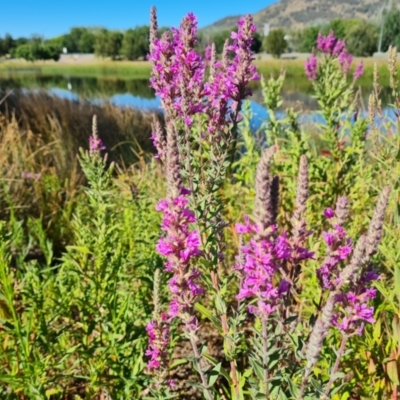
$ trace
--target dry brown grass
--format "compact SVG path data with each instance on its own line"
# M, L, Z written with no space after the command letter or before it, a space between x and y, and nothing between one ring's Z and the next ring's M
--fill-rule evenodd
M120 108L109 104L99 105L62 99L43 93L31 93L14 92L5 96L0 94L0 219L7 218L12 211L17 219L26 222L31 218L41 218L45 229L54 242L65 237L68 230L70 217L75 205L83 177L77 161L77 155L80 147L87 149L93 115L97 114L99 134L107 147L110 161L115 161L124 169L133 164L142 156L152 150L150 139L152 114L129 108Z

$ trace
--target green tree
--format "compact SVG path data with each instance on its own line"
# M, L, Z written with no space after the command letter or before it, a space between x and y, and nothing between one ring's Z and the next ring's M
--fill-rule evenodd
M360 21L358 24L349 29L346 35L346 41L349 52L355 56L364 57L371 56L377 51L378 35L378 31L376 26L368 22L364 21Z
M108 57L107 46L109 31L103 28L102 28L97 34L95 38L94 49L96 55L100 57Z
M216 51L219 55L220 54L222 53L224 44L226 40L230 37L231 32L230 30L226 30L224 31L218 32L212 35L211 36L209 42L215 44Z
M95 34L89 30L85 30L81 35L78 42L78 51L81 53L92 53L94 52L95 38Z
M346 38L346 30L347 26L345 21L341 19L335 19L331 21L330 21L328 25L323 29L322 30L323 34L327 34L332 30L337 38L342 39Z
M392 9L389 13L385 15L384 20L384 28L382 38L382 51L387 51L390 45L396 46L400 50L400 10L396 9Z
M48 60L52 59L56 61L59 59L60 54L59 50L56 46L49 44L44 45L36 42L31 42L29 43L23 44L17 47L15 51L15 56L18 58L22 58L28 61L44 60Z
M318 26L315 26L306 28L300 33L299 38L299 44L298 49L300 52L304 52L308 53L312 51L312 50L316 45L316 41L319 33L321 29L322 28Z
M265 51L273 55L274 57L279 58L283 54L286 49L288 45L287 41L285 39L285 32L281 29L275 29L270 31L269 35L264 39L263 47Z
M251 46L251 50L255 53L259 53L261 51L262 47L262 39L261 35L258 32L255 32L254 36L253 34L253 42Z
M35 61L32 50L32 45L30 44L22 44L18 46L15 51L15 57L18 58L22 58L28 61Z
M110 31L107 37L107 56L111 57L114 61L120 54L121 47L122 45L123 35L121 32L117 31Z
M0 56L5 56L3 55L11 54L12 51L15 47L15 41L10 34L6 34L4 38L0 38Z
M125 32L122 43L121 51L121 55L130 60L135 60L141 57L146 57L149 50L149 26L142 26L134 29L130 29Z

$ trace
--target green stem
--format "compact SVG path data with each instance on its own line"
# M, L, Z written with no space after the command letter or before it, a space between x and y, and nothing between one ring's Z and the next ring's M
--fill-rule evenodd
M263 353L263 359L264 381L264 388L266 397L269 398L269 386L268 379L269 381L268 360L268 345L267 324L267 317L263 315L262 320L262 331Z
M197 345L196 340L194 336L194 332L189 332L190 341L191 343L195 358L195 363L203 385L204 389L204 390L207 395L208 400L214 400L214 398L208 386L207 380L205 375L201 368L200 362L201 358Z
M343 355L346 346L347 340L347 336L343 336L339 350L337 356L335 363L330 375L330 379L325 390L325 398L329 400L329 392L334 380L334 377L339 367L341 359Z

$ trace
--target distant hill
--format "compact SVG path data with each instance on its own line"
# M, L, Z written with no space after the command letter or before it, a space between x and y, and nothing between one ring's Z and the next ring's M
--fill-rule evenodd
M269 23L271 28L294 29L314 25L327 23L333 19L357 19L373 21L377 21L380 17L383 7L389 3L396 4L400 8L400 0L314 0L282 0L263 9L254 15L254 20L260 32L262 32L265 23ZM202 29L205 31L219 31L233 28L240 16L233 16L224 18Z

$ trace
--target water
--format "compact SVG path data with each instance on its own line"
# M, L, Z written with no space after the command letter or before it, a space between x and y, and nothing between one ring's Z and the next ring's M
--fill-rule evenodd
M88 77L48 76L32 72L31 73L17 74L5 76L0 76L0 90L7 91L16 89L27 90L45 90L57 96L73 100L88 100L98 103L106 101L121 107L132 107L149 110L160 108L160 101L149 86L148 80L139 79L131 80ZM307 122L311 121L322 122L320 115L315 112L318 108L318 104L312 96L312 85L305 79L289 79L285 82L282 92L283 101L282 110L291 107L302 111L302 121ZM251 99L251 108L254 115L251 124L253 129L258 129L263 121L268 118L268 114L263 104L261 89L256 85L253 90L253 95ZM371 87L360 87L364 104L368 104L368 96L371 91ZM390 102L388 89L383 89L383 104Z

